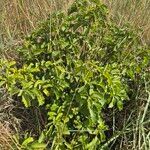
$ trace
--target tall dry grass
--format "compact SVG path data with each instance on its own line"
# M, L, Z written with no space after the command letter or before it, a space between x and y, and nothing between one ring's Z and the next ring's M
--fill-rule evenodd
M0 123L0 149L3 150L13 150L14 149L12 145L14 144L14 142L12 138L12 134L13 135L12 131L9 127L4 125L5 124Z
M54 11L62 9L62 10L66 10L68 7L74 0L1 0L0 3L0 39L4 41L10 41L10 46L14 41L11 39L20 39L29 33L35 28L37 27L38 23L47 18L48 14L52 13ZM150 38L150 0L101 0L109 7L110 17L114 20L120 25L121 25L128 22L129 23L133 25L136 29L140 29L141 31L141 35L140 33L141 39L145 42L150 43L149 36Z
M150 45L150 0L101 0L107 5L109 9L109 13L110 17L111 18L119 25L121 25L125 23L129 23L131 25L137 30L141 30L140 34L141 40L144 42L142 43L146 43Z
M0 16L1 20L0 22L1 30L3 34L7 34L7 36L14 36L28 33L37 26L37 24L47 18L48 15L54 11L61 9L66 10L66 9L69 4L69 0L55 0L57 1L51 0L1 0L0 4L1 6L1 14Z
M39 23L47 18L49 14L53 12L61 9L65 11L73 0L0 0L0 52L4 52L3 55L0 55L1 57L4 56L7 58L14 58L16 57L14 51L12 53L12 49L17 45L21 44L23 38L27 35L34 29L38 26Z

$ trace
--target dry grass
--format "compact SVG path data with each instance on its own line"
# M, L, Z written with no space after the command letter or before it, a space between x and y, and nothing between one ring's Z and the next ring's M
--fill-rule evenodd
M59 10L61 9L65 11L71 3L74 0L0 0L0 52L4 52L3 55L0 55L1 57L3 56L8 59L15 58L16 54L12 50L16 45L20 45L22 43L22 39L38 26L39 23L47 18L49 14L53 12L54 11Z
M17 147L16 143L12 137L15 134L13 133L17 133L17 129L18 131L20 127L20 121L14 114L14 109L18 109L16 105L17 102L10 98L9 95L7 95L5 90L1 88L0 89L0 150L13 150L13 147L11 146L15 145L15 147Z
M12 144L13 146L12 135L13 134L11 130L8 126L4 126L6 125L0 123L0 149L3 150L12 150L13 149Z
M74 0L1 0L0 3L0 34L1 32L0 38L4 43L9 41L8 45L17 44L19 43L22 38L23 37L29 33L35 28L37 27L38 23L47 18L48 14L52 13L54 11L62 9L62 10L66 10L68 7ZM121 0L123 1L117 0L101 0L105 3L106 3L109 8L110 13L110 17L114 20L120 25L121 25L128 22L138 29L141 29L141 35L140 35L144 42L150 43L149 39L150 35L150 1L148 0ZM0 43L0 47L2 47L2 43Z
M1 28L2 32L4 35L7 34L7 36L12 37L16 37L18 34L21 38L21 35L28 34L31 30L35 28L39 22L47 18L48 15L54 11L60 9L66 10L69 4L69 0L56 0L58 1L48 0L1 0L0 4L1 6L1 12L2 12L0 17L1 19L0 24L1 22Z
M121 24L127 23L131 24L135 29L141 30L140 34L141 38L143 41L150 45L150 0L101 0L105 3L106 3L109 9L110 15L111 18L119 24L117 25L123 25Z

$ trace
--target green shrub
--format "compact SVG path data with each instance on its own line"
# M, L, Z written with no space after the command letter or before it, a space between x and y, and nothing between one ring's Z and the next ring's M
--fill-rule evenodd
M149 59L150 51L147 50L140 45L140 41L130 27L126 25L120 29L112 22L107 19L107 8L97 0L83 0L81 1L77 1L72 5L67 14L60 12L50 15L49 19L45 22L26 39L21 49L19 49L20 56L22 56L22 62L9 62L6 60L1 60L0 65L0 86L5 88L11 95L21 99L25 106L25 107L38 106L39 109L44 108L47 112L47 125L41 134L42 138L39 143L44 142L53 149L95 149L100 148L105 139L105 132L108 128L103 118L102 111L115 107L122 111L124 100L130 99L130 95L137 89L132 85L141 84L142 86L143 80L142 75L149 64Z

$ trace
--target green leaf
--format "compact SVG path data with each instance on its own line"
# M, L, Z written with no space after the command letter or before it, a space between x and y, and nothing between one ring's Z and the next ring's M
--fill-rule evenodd
M53 120L55 118L56 114L55 112L48 112L49 119L48 117L49 120Z
M64 141L66 146L67 146L68 149L72 150L73 149L72 145L65 141Z
M5 83L7 81L0 81L0 87L2 87Z
M43 92L46 96L49 96L50 94L50 92L46 89L44 89Z
M88 109L90 114L90 118L93 122L94 123L97 121L95 112L94 111L92 103L91 98L88 98Z
M20 90L18 94L18 96L21 96L23 94L23 90Z
M90 143L86 145L86 149L93 150L95 149L98 144L98 140L97 135Z
M22 97L22 101L25 106L26 107L30 107L31 105L30 99L29 96L28 96L25 94L23 94Z
M116 100L113 96L111 103L109 104L109 108L111 108L115 105L116 101Z
M62 118L63 114L64 113L58 113L57 118L56 116L56 121L58 121Z
M16 63L16 61L12 61L10 62L9 63L9 67L11 67L15 65Z
M39 87L37 86L43 83L43 81L41 80L37 80L34 85L35 88Z
M35 140L31 137L30 137L26 139L25 139L22 144L22 146L26 146Z
M37 98L39 105L40 106L44 104L45 103L45 99L43 95L40 91L41 90L39 90L35 88L34 87L33 91Z
M26 89L26 93L33 99L35 99L35 95L33 91L34 90L29 90L31 89L27 90Z
M61 66L57 66L57 69L61 71L63 74L65 72L65 68L64 68Z
M121 101L117 101L117 106L120 111L123 109L123 102Z
M34 142L35 143L31 144L31 148L37 150L44 150L46 148L46 144L42 143Z
M50 61L46 61L45 66L48 67L54 64Z
M86 90L85 85L83 86L81 86L78 90L79 93L84 92L82 91Z
M44 133L45 132L42 132L39 137L38 142L39 143L45 142L43 141L47 138L46 137Z
M70 135L70 132L66 126L64 126L63 129L63 134L66 135Z
M92 92L94 93L91 95L92 100L93 99L99 100L97 101L100 102L102 106L104 106L106 102L105 98L104 100L104 95L100 93L96 92Z

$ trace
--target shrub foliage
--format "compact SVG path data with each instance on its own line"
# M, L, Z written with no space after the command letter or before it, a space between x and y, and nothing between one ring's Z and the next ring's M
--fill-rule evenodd
M102 114L103 110L111 109L112 107L116 107L120 110L122 110L124 101L130 99L130 95L134 94L135 87L134 85L143 83L143 75L146 71L149 62L150 52L141 45L139 40L133 30L127 25L125 25L121 28L116 26L112 21L107 19L108 12L107 7L99 2L99 0L78 0L69 8L67 13L59 12L50 15L48 20L43 22L40 27L29 36L26 39L23 46L18 50L22 58L21 62L2 60L0 62L0 86L6 89L11 96L14 96L22 101L25 107L38 106L40 110L44 108L47 113L47 125L40 135L37 143L34 143L32 137L28 138L23 146L31 145L29 146L34 149L35 145L44 148L46 145L37 145L41 143L47 143L47 147L51 147L53 149L95 149L100 148L105 139L105 132L108 128Z

